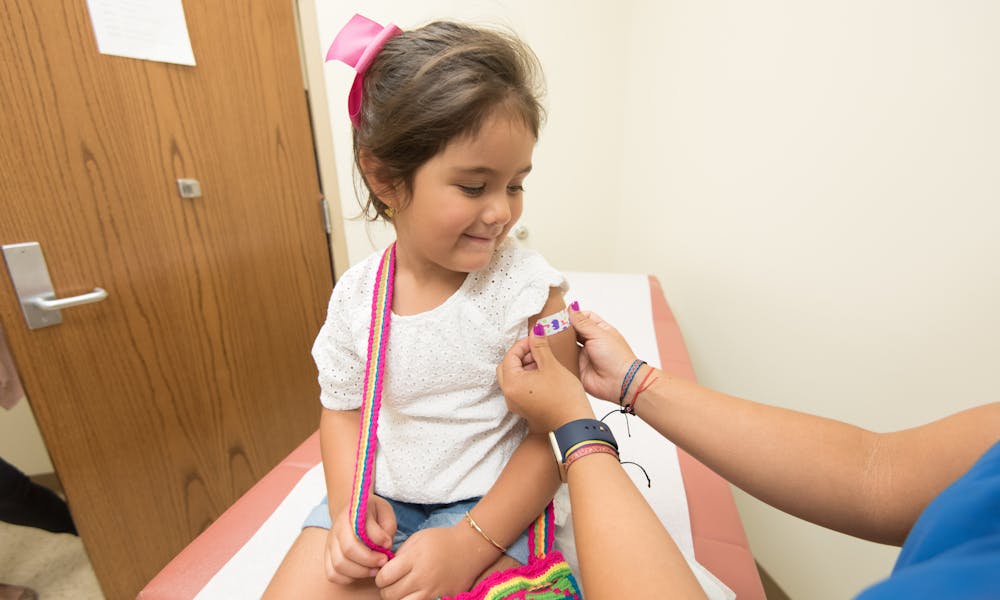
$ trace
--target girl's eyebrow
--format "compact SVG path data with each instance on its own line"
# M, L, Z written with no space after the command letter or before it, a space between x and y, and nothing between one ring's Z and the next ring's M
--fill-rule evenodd
M468 167L455 167L452 169L455 173L468 174L478 174L495 175L499 173L496 170L486 166L472 166ZM516 172L516 175L526 175L534 168L530 164Z

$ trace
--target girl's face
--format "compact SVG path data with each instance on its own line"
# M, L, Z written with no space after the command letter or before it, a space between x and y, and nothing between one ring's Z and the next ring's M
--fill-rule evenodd
M401 265L419 275L452 277L483 269L488 265L494 252L522 213L524 179L530 171L535 137L519 120L500 114L487 119L477 134L454 139L440 152L418 168L414 175L412 196L397 209L393 220L397 234L398 259Z

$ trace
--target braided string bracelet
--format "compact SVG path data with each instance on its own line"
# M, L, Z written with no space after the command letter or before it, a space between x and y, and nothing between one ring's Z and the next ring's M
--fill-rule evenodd
M618 452L610 445L598 443L589 443L578 447L568 453L564 463L564 468L568 474L569 469L571 465L582 457L597 453L605 453L614 456L616 460L620 461Z
M625 407L621 410L627 414L635 416L635 407L639 398L640 394L649 389L658 378L654 376L652 380L649 380L655 370L651 367L640 383L635 393L632 398L632 402L624 406Z
M641 366L647 364L646 362L636 358L632 363L623 379L619 400L621 412L625 412L624 407L624 401L627 395L628 390L632 383Z
M568 453L563 466L564 470L568 476L570 466L583 457L595 454L603 453L611 455L622 465L629 464L639 468L647 480L647 487L651 487L651 480L645 469L638 463L631 461L621 461L620 456L613 446L599 442L595 442L577 446L573 450Z

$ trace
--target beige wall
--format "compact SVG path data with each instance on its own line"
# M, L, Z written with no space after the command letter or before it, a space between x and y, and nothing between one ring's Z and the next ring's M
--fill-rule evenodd
M637 258L619 262L660 275L685 333L700 380L726 391L883 430L911 426L972 405L998 399L995 377L1000 359L1000 268L1000 203L1000 116L1000 74L992 57L1000 56L1000 6L994 3L858 2L636 2L632 26L633 71L627 91L625 127L633 170L622 189L637 218L618 237ZM825 531L739 496L755 555L794 598L844 598L889 569L896 552Z
M0 407L0 457L30 475L50 473L54 470L50 461L35 420L26 401L21 400L12 410L6 411Z
M536 152L523 221L532 233L528 240L561 269L651 272L659 276L683 328L700 381L725 391L882 430L906 427L997 397L995 376L1000 358L1000 268L1000 176L1000 72L995 67L1000 51L1000 5L987 0L946 3L903 0L826 2L729 2L629 0L621 2L433 1L417 3L387 0L349 3L316 2L323 48L354 11L408 28L439 16L510 25L535 48L548 75L550 119ZM738 500L756 556L793 598L847 598L889 570L897 550L847 538L788 517L738 493ZM337 63L325 66L337 149L350 149L344 98L351 76ZM362 223L346 223L351 264L372 249ZM349 156L338 156L343 207L353 210Z

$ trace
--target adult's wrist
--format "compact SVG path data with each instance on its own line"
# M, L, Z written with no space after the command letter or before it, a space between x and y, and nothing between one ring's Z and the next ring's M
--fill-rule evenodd
M571 422L583 419L595 419L596 417L592 407L589 401L585 401L564 411L561 411L557 418L545 429L546 432L550 431L554 431Z
M636 377L643 366L647 365L646 361L636 358L629 365L622 377L617 400L620 409L625 413L625 407L627 400L634 391L633 385L636 381Z
M578 473L588 467L580 466L602 461L609 461L609 464L613 464L620 468L620 459L616 453L608 451L594 451L583 453L573 461L572 468L567 467L565 470L566 483L569 483L574 478L573 473ZM595 458L597 457L605 457L603 458Z
M628 394L624 397L621 409L622 411L632 415L639 416L638 408L643 397L648 395L652 387L659 379L661 374L659 370L644 362L637 371L635 376L635 380Z
M613 434L607 424L592 418L584 418L569 422L550 432L549 436L556 464L561 481L566 482L566 471L572 454L578 451L590 454L596 447L605 447L617 456L618 446Z

